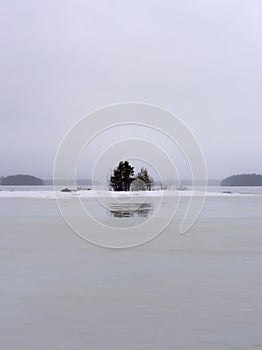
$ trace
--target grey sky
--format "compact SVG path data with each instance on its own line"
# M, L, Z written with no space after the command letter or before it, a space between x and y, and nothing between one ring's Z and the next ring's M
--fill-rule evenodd
M260 0L235 0L131 1L36 1L11 1L1 3L0 35L1 39L1 157L0 176L15 173L28 173L45 178L51 177L55 152L62 138L73 123L96 108L119 102L136 101L151 103L168 109L177 115L189 126L201 145L206 158L210 178L222 178L233 173L252 172L262 173L261 153L262 147L262 44L262 4Z

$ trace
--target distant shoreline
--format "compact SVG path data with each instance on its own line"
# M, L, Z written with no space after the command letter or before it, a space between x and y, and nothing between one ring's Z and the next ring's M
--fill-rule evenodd
M235 186L242 187L246 186L251 187L262 186L262 175L256 174L242 174L238 175L233 175L228 177L221 181L221 186Z

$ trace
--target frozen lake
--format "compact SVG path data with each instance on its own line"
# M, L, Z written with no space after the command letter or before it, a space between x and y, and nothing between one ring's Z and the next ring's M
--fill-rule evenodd
M178 229L188 198L181 197L176 217L164 232L149 242L137 248L119 250L100 248L82 240L74 234L62 219L54 199L32 198L0 198L1 239L0 252L0 311L0 348L10 350L57 349L74 350L90 349L94 350L111 349L164 349L194 350L217 349L262 349L262 335L261 331L262 317L262 195L249 196L208 196L201 215L194 227L185 235L179 235ZM98 218L121 225L125 222L137 224L139 220L143 220L154 211L154 198L148 201L143 214L116 216L107 211L95 209ZM82 202L96 209L95 198L84 198Z

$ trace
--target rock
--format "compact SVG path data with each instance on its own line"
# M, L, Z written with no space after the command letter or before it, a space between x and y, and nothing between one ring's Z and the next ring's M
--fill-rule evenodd
M65 189L61 189L61 192L71 192L73 191L68 188L63 188Z

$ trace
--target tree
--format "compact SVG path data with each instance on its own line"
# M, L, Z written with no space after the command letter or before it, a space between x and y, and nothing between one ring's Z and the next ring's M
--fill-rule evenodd
M134 167L131 166L128 161L120 161L118 166L117 168L113 170L113 173L110 178L110 187L115 191L129 191L131 182L135 179L134 174Z
M137 175L137 180L139 180L143 182L146 186L147 190L151 190L153 184L153 180L149 174L147 170L147 169L142 167L140 171Z

